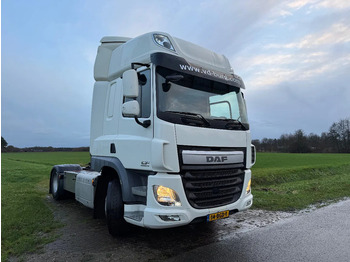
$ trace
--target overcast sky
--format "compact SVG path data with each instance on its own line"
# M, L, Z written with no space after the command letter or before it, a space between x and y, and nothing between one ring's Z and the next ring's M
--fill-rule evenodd
M146 1L88 0L21 0L1 0L1 134L9 144L19 147L40 146L64 147L69 146L89 146L90 116L93 85L93 65L100 39L104 36L111 35L133 37L152 31L163 31L180 38L185 39L227 56L236 73L242 77L247 87L245 94L253 138L278 138L281 134L292 133L299 128L306 132L320 134L328 130L332 123L350 117L350 0L297 0L285 1L235 0L179 1L151 0Z

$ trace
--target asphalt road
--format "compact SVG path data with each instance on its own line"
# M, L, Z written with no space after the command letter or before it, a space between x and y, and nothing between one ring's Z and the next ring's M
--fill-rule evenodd
M167 260L172 262L195 261L251 261L267 261L271 262L276 261L280 262L285 261L329 261L346 262L350 261L350 200L346 200L308 213L303 213L280 221L262 228L258 228L249 232L237 235L232 238L200 247Z

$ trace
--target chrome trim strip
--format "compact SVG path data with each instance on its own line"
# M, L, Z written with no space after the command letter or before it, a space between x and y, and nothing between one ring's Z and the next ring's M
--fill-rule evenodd
M199 151L183 150L182 152L182 156L183 164L202 165L233 164L238 163L242 163L244 160L244 152L242 151Z

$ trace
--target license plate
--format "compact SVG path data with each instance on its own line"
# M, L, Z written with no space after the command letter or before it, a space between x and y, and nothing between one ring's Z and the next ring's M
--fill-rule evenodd
M207 217L207 221L212 221L220 219L227 218L229 215L229 211L227 210L228 211L223 211L211 214L210 213Z

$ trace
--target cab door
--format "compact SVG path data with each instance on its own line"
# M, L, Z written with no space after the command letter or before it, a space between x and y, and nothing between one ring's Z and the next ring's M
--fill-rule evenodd
M140 113L137 120L142 123L146 121L150 121L150 125L147 127L142 126L136 121L134 117L130 117L121 115L118 127L117 152L118 157L126 169L140 169L151 170L151 145L153 137L153 114L152 99L151 70L148 69L138 71L139 87L139 95L134 100L137 100L140 106ZM133 99L124 97L123 98L123 104Z

